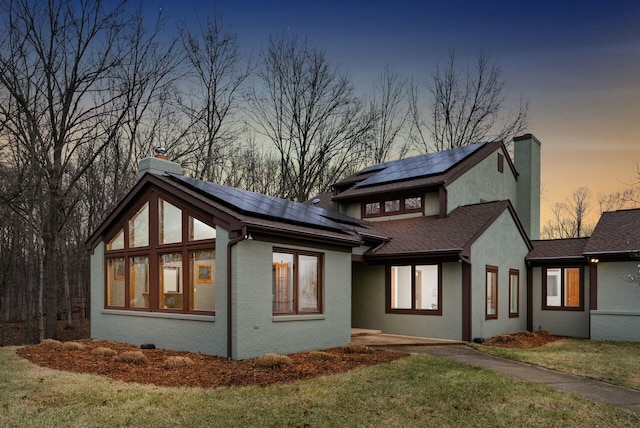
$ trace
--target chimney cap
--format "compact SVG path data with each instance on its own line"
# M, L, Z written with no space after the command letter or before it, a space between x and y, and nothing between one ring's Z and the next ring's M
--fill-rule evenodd
M158 146L154 148L154 151L155 155L166 155L167 151L166 147Z

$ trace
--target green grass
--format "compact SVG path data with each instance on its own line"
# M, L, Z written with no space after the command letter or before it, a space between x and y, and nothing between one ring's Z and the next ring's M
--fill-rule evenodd
M494 355L579 375L640 390L640 343L595 341L584 339L562 339L537 348L524 349L491 347L478 345L474 346L483 352Z
M37 367L15 355L15 348L0 348L0 427L43 426L256 426L342 426L346 427L367 426L483 426L502 427L525 426L639 426L640 416L619 408L593 402L570 393L562 393L540 385L524 382L488 371L425 355L416 355L388 364L362 368L343 374L271 387L238 387L211 389L187 388L165 388L128 384L97 376L63 372Z

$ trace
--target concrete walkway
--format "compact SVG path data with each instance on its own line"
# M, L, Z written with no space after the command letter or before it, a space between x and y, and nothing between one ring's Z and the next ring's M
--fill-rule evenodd
M640 391L610 384L582 377L493 356L479 352L468 345L453 341L441 341L436 339L408 338L404 336L400 336L377 334L369 334L352 337L352 343L359 343L396 351L409 353L424 354L451 359L466 364L491 370L498 373L515 377L523 380L546 385L559 390L573 392L584 397L600 402L625 408L636 413L640 414ZM409 343L412 339L417 343Z

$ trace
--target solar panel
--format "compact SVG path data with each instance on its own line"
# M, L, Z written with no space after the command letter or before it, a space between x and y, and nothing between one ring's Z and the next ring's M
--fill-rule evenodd
M430 176L443 173L477 150L485 144L483 142L471 145L452 149L413 157L385 163L364 169L360 173L381 170L374 175L356 184L356 188L364 187Z
M214 199L220 203L244 214L296 224L338 231L350 230L344 224L360 226L364 224L353 218L340 213L279 198L264 195L252 192L194 179L171 173L167 173L170 178L187 185L205 195Z

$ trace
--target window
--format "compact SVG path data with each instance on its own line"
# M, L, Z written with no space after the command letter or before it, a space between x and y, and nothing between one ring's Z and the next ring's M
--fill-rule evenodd
M441 315L441 266L437 264L427 265L387 266L387 313L394 313L425 314Z
M411 197L396 199L392 199L366 203L363 206L363 217L372 217L388 215L394 215L415 212L419 212L422 210L423 202L423 197L419 196Z
M322 312L321 298L322 288L322 254L287 250L274 248L272 263L272 309L274 314L279 315L311 314Z
M375 202L373 203L369 203L365 204L365 217L370 216L375 216L380 214L381 212L381 203L379 202Z
M151 191L146 201L140 206L111 233L112 238L107 241L105 256L106 277L105 304L106 308L152 311L190 312L212 314L215 309L215 283L214 278L216 229L198 218L177 203L169 201Z
M509 272L509 317L519 317L519 271L514 269L510 269Z
M498 268L494 266L486 266L486 313L485 319L498 319Z
M502 154L498 153L498 162L497 169L498 167L498 172L503 173L504 171L504 157Z
M397 199L395 200L391 200L385 201L385 207L384 209L385 213L397 212L400 211L400 201L401 200Z
M584 310L583 299L583 276L581 267L558 267L554 268L543 268L543 309L580 310Z

